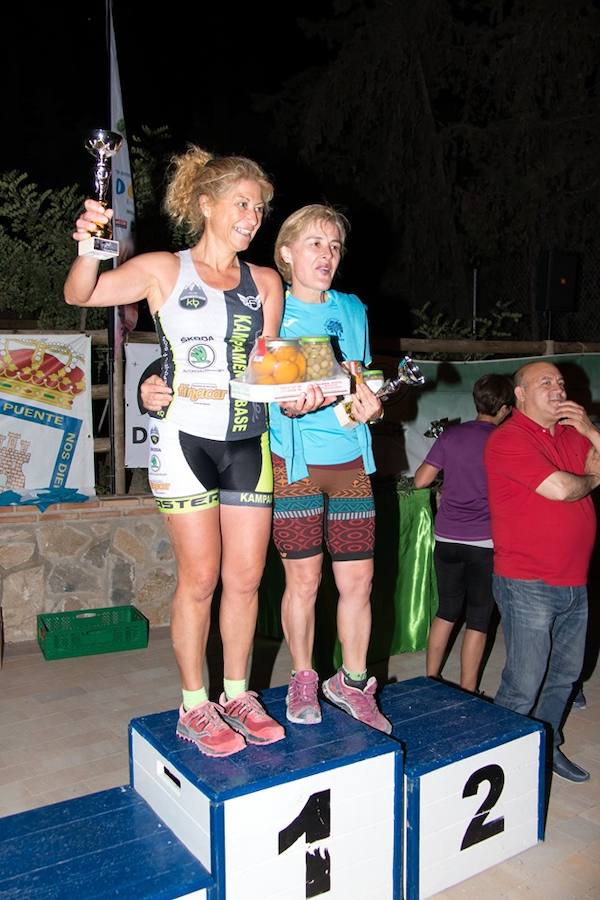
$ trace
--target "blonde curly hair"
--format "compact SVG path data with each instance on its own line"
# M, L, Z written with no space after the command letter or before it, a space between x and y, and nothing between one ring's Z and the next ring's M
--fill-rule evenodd
M190 145L186 152L171 159L172 174L167 187L164 203L165 210L176 225L183 228L193 237L200 236L204 230L205 218L200 206L199 199L201 195L206 195L213 201L222 196L237 182L243 179L253 180L259 184L266 214L274 192L272 182L262 168L252 160L239 156L215 156L195 145Z
M350 224L347 218L340 212L331 206L324 204L312 204L301 208L290 215L281 226L276 239L274 251L274 258L277 269L286 283L290 284L292 280L292 272L290 263L284 260L280 250L284 246L289 246L295 242L306 227L314 223L323 223L335 225L339 229L341 244L341 256L344 252L347 234L350 229Z

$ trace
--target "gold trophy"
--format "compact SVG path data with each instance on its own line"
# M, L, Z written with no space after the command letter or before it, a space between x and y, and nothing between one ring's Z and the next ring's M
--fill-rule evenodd
M110 158L118 152L124 140L119 133L98 129L89 134L84 144L89 153L95 157L94 181L95 199L106 208L109 206L108 197L111 177ZM119 256L119 242L112 239L112 221L102 225L97 225L94 232L89 238L79 242L78 249L78 255L89 256L103 260Z

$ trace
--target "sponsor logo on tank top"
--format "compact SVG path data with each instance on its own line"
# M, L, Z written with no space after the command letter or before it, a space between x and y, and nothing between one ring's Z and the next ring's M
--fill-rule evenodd
M208 300L202 286L194 282L184 287L179 296L178 301L180 307L187 310L196 310L200 309L206 305Z
M156 454L152 453L149 459L149 468L151 472L156 473L161 470L161 465L160 458Z
M249 421L248 410L248 402L246 401L235 399L234 404L234 419L232 429L233 432L243 432L247 430Z
M150 428L149 434L150 440L153 445L157 445L159 441L159 431L156 426L152 425Z
M188 399L193 403L202 400L223 400L228 394L227 390L211 386L198 386L187 384L179 384L177 390L177 396L184 399Z
M252 310L258 310L262 305L260 295L243 295L238 292L237 295L238 298L243 305Z
M214 336L180 336L180 343L187 343L192 341L205 343L214 341Z
M149 480L149 485L152 492L160 493L161 492L166 492L170 489L171 485L170 483L162 483Z
M198 343L190 348L188 355L188 361L193 368L200 369L210 368L215 360L215 352L211 346L203 343Z
M230 341L232 349L231 359L234 377L246 370L248 361L248 357L246 348L248 337L252 330L252 317L249 315L243 315L235 314L233 318L233 326Z

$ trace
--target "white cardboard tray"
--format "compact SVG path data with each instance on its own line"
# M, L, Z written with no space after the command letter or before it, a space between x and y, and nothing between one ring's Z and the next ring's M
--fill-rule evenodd
M303 394L309 386L319 386L325 396L332 396L347 395L350 391L350 376L344 375L333 378L317 380L308 382L298 382L286 384L268 384L264 385L248 383L238 379L230 380L230 394L234 399L249 400L255 402L277 402L295 399Z

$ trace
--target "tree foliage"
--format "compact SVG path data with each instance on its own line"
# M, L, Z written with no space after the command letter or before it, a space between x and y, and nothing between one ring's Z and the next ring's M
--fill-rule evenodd
M83 199L76 185L55 191L40 190L36 184L29 181L26 174L13 171L0 174L0 309L8 310L24 318L38 320L40 327L78 328L79 311L66 305L62 299L62 286L73 257L73 241L68 237Z
M80 329L80 308L65 305L63 298L63 284L76 251L75 245L71 237L75 220L83 204L84 196L78 184L55 190L40 189L24 172L11 171L0 174L0 310L13 312L17 317L36 320L40 328ZM170 135L166 127L152 129L142 126L142 135L132 138L130 153L136 200L136 250L151 249L159 231L166 241L170 239L165 224L161 222L160 201ZM106 310L86 310L86 328L103 328L106 324Z
M490 309L488 315L468 319L450 316L444 311L435 309L429 301L413 311L417 322L413 335L432 340L510 340L515 338L515 330L523 315L514 310L510 301L500 301ZM490 354L440 353L436 350L435 354L422 354L426 356L434 355L436 359L486 359Z
M558 246L576 250L598 244L594 214L599 198L597 150L600 127L598 88L600 9L594 0L405 0L397 3L374 0L334 0L331 21L305 24L308 35L325 42L322 64L286 82L273 109L273 132L283 148L298 147L302 162L318 174L328 191L371 218L371 229L352 250L363 270L370 262L369 277L378 279L379 291L417 307L428 301L463 317L468 312L469 290L464 273L472 267L517 255L531 266L541 249Z

